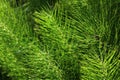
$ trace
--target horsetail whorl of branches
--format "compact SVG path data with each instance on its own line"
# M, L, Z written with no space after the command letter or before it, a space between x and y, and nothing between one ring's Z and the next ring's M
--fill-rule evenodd
M120 80L120 22L120 0L0 0L0 80Z

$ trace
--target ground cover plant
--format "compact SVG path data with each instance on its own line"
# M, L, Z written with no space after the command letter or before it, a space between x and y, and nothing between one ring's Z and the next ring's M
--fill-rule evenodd
M0 80L120 80L120 23L120 0L0 0Z

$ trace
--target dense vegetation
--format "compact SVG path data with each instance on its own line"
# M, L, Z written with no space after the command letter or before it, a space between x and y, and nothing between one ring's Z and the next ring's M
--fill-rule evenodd
M120 22L120 0L0 0L0 80L120 80Z

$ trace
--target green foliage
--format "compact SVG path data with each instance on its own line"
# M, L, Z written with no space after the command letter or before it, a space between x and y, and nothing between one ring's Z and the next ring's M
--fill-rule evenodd
M0 3L1 4L3 4L4 6L1 5L0 8L0 10L3 12L0 12L0 58L0 66L3 70L5 74L6 73L8 74L7 76L11 77L12 80L26 80L28 79L33 80L48 79L52 80L56 79L57 80L61 80L62 76L61 75L61 69L60 71L56 65L55 66L55 61L53 60L52 59L48 53L42 52L39 48L39 46L37 40L34 36L32 36L31 30L30 30L26 21L25 16L21 9L17 10L15 10L9 7L7 3L8 2L4 2L0 1L3 3ZM19 13L19 15L16 14Z
M120 3L119 0L113 1L115 0L56 0L10 0L10 4L5 0L0 0L0 58L0 71L2 71L1 75L3 80L8 77L11 80L120 80L120 40L120 15L119 17L120 7L119 8Z
M75 75L78 75L79 73L79 64L76 64L76 62L80 62L78 60L77 54L74 53L76 53L75 50L77 48L77 44L78 43L74 42L74 39L75 35L71 33L74 33L74 30L71 29L69 23L71 23L67 21L67 16L65 21L64 23L60 20L58 20L55 16L54 11L48 10L44 11L44 10L40 12L35 12L34 15L36 17L34 17L36 24L35 28L34 29L40 40L41 44L41 48L43 48L43 50L48 51L49 51L49 52L57 62L60 65L58 65L64 72L65 77L64 75L65 80L74 79L79 79L79 77ZM75 70L73 67L73 66L76 68ZM62 23L62 24L60 23L61 21ZM71 76L74 75L76 76Z

